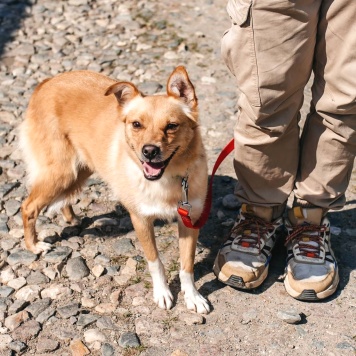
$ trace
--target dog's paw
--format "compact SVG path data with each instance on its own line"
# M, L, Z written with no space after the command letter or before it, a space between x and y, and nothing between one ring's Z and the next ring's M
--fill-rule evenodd
M173 296L168 286L162 286L154 289L153 296L154 301L161 309L165 309L168 310L172 308L173 304Z
M210 307L207 301L197 290L194 283L194 278L193 273L189 273L183 270L180 271L181 288L183 293L184 293L184 297L187 308L201 314L208 314L210 311Z
M45 255L48 251L52 249L52 245L48 243L40 241L39 240L31 249L30 247L30 251L34 253L35 254L40 254Z
M210 307L207 301L200 293L196 291L193 291L189 293L185 293L184 297L186 305L188 309L196 312L202 314L208 314L210 311Z

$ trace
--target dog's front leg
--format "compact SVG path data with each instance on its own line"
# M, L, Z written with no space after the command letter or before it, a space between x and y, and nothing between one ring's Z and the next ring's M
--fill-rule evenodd
M155 240L153 221L149 220L149 219L130 214L133 225L138 238L143 248L148 263L149 271L151 275L153 284L153 298L155 303L162 309L171 309L173 302L173 297L168 285L163 264L159 258Z
M181 288L183 292L186 305L188 309L193 310L199 313L205 314L209 313L210 309L208 302L197 290L195 286L193 268L194 270L194 263L196 246L199 233L199 230L191 229L185 227L180 219L178 223L179 231L179 241L181 264L180 276Z

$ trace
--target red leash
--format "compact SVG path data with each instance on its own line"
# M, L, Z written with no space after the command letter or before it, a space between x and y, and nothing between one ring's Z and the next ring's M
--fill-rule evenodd
M211 209L212 201L212 189L214 176L216 172L220 165L224 160L234 149L234 139L232 139L225 147L221 152L217 159L213 168L209 184L206 198L203 211L201 215L197 221L193 224L190 217L190 211L192 207L188 201L188 185L187 178L183 178L182 182L183 200L178 203L178 208L177 210L185 226L189 228L196 229L200 229L206 222L208 218Z

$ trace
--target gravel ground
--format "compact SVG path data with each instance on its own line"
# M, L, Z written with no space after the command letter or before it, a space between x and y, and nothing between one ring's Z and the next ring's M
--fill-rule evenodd
M151 283L144 258L127 213L114 199L104 183L96 175L91 178L74 208L75 212L85 218L79 227L67 227L59 216L43 212L38 221L38 232L55 246L47 255L38 257L24 249L20 205L27 193L24 184L25 171L17 146L17 126L22 120L30 96L35 86L45 78L73 69L90 69L120 80L133 81L145 94L161 91L174 67L181 64L186 66L199 98L202 128L211 169L219 152L231 138L235 120L237 94L233 79L220 59L220 38L230 23L225 10L225 0L200 0L185 3L177 0L126 1L104 0L1 0L0 7L0 239L0 355L75 355L172 355L355 355L356 339L355 319L356 195L356 176L354 171L347 195L348 203L342 211L330 213L333 236L333 247L340 266L340 287L333 297L322 303L298 302L287 295L282 282L285 254L282 240L276 247L268 278L262 286L253 292L241 292L217 282L212 272L212 265L219 246L226 236L236 216L237 204L232 195L236 181L230 156L221 166L214 183L214 202L209 221L201 232L196 258L195 278L202 294L209 299L213 309L209 315L203 316L186 311L179 287L178 273L177 224L156 223L157 240L175 299L174 308L169 311L160 310L153 302ZM306 90L302 116L307 113L310 92Z

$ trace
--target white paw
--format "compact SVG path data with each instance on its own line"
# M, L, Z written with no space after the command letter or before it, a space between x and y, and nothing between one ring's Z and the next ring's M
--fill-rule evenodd
M40 241L36 243L32 249L31 247L31 252L35 253L33 254L38 254L42 253L44 256L51 248L52 250L52 245L48 243Z
M154 302L162 309L164 309L168 310L172 308L173 302L173 296L168 286L162 286L154 288L153 296Z
M199 292L195 291L194 293L188 293L190 294L185 293L184 297L186 305L188 309L196 312L202 314L208 314L210 311L210 307L207 301Z
M197 290L194 283L194 278L193 273L189 273L183 270L180 271L181 289L184 294L184 297L187 308L201 314L206 314L210 312L210 307L207 301Z

